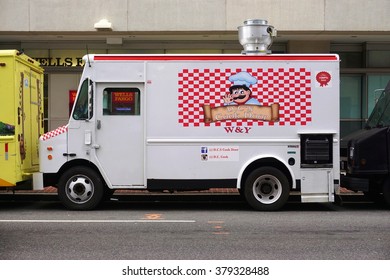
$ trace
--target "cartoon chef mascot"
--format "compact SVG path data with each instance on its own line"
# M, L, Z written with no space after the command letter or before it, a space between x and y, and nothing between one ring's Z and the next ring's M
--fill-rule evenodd
M251 96L252 92L249 87L252 85L257 83L257 79L246 72L240 72L229 77L229 81L234 84L229 88L229 93L225 94L223 98L224 104L225 106L230 105L245 105L243 104L252 105L261 105L259 101Z

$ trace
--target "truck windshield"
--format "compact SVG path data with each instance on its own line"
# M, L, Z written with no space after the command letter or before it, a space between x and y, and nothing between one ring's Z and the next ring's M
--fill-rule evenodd
M366 127L369 128L379 127L390 126L390 86L389 88L390 82L389 84L386 88L382 93L377 102L367 122Z
M88 93L89 87L89 79L85 79L87 80L84 80L77 98L76 102L74 106L73 117L76 120L86 120L92 115L88 116L89 102L89 91Z

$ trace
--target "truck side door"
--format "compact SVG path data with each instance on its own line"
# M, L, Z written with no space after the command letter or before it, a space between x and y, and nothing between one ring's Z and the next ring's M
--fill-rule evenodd
M144 186L144 130L143 117L144 113L142 107L144 98L142 84L122 83L96 83L96 135L95 142L98 148L96 150L96 157L104 174L105 174L107 183L115 188L138 186Z

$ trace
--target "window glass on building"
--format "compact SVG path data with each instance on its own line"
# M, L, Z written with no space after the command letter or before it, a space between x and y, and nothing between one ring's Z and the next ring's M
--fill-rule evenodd
M367 101L368 99L368 116L370 115L380 95L390 80L390 74L379 74L375 75L368 75L368 88L367 92L368 96Z
M341 136L344 136L352 132L363 128L367 119L371 113L381 93L380 89L384 89L390 79L390 44L367 43L365 44L338 44L332 46L332 52L339 54L340 58L341 73L340 98L340 117L341 115L340 128Z
M369 51L368 52L368 63L367 67L378 68L390 68L390 50L371 50Z
M364 121L362 118L362 75L342 75L340 78L340 114L341 122L340 120L341 136L346 135L356 130L360 130Z
M355 76L341 76L340 92L341 90L340 97L341 110L340 113L341 119L360 119L362 116L362 80L360 75Z
M338 54L340 58L340 67L343 68L359 68L363 67L363 57L361 52L339 52Z

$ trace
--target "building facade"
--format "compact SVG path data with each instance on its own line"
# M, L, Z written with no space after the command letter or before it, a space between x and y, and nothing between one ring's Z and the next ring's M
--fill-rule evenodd
M0 0L0 49L17 49L38 60L45 69L46 129L50 130L66 123L69 115L69 105L74 97L83 66L82 56L87 53L135 53L139 54L174 53L240 53L242 48L238 41L237 27L243 24L243 20L256 18L266 20L278 30L278 36L271 47L272 53L338 53L341 59L341 134L343 135L361 128L374 106L378 93L377 89L384 88L390 79L390 21L387 14L390 9L390 0L176 0L113 0L109 1L95 0Z

